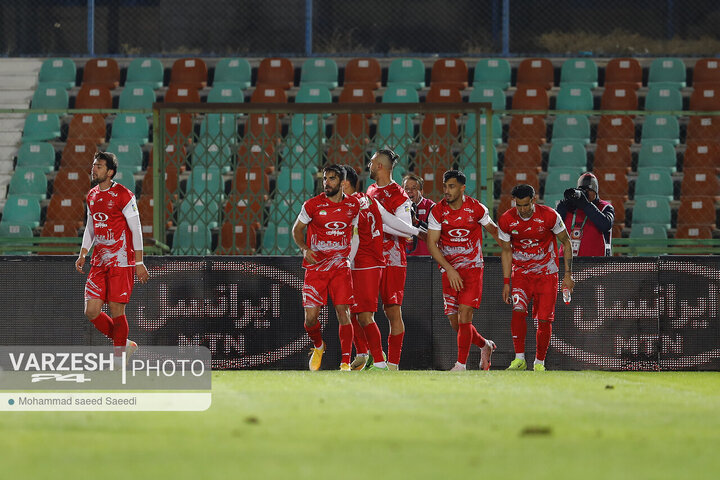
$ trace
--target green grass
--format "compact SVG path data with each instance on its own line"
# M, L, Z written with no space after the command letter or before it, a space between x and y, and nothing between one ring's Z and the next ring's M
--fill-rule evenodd
M213 405L207 412L155 413L51 413L7 412L0 414L2 468L14 478L90 478L90 473L99 479L330 478L343 479L460 478L557 479L630 478L643 479L716 478L720 468L720 372L697 373L517 372L399 372L395 373L285 372L246 372L215 372L213 376Z

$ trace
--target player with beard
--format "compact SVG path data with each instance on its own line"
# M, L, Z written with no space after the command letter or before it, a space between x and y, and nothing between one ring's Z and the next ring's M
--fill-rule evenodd
M392 370L397 370L400 361L405 330L402 314L401 307L403 301L407 262L406 257L406 240L411 234L406 232L394 233L385 228L384 235L384 254L386 261L386 266L382 274L380 290L384 312L390 323L390 331L388 339L388 367ZM376 183L370 186L367 191L367 195L376 200L390 213L408 225L412 224L411 212L412 202L401 186L392 180L392 171L398 159L398 155L390 149L380 149L373 156L368 165L371 177Z
M547 206L535 204L535 191L531 185L521 184L514 187L511 193L516 207L508 210L500 217L498 224L502 250L501 256L504 280L502 296L504 302L510 304L512 299L513 308L511 330L516 357L511 363L507 370L526 370L525 354L526 319L530 301L533 305L533 320L537 321L535 371L545 371L545 359L551 336L558 289L559 262L557 241L563 244L564 268L562 287L572 291L575 283L572 277L572 246L563 221L555 210Z
M137 344L127 339L129 328L124 311L132 293L135 273L141 283L147 283L149 275L143 261L143 243L140 219L134 194L128 189L112 180L119 168L115 154L98 151L94 156L91 174L93 186L87 195L87 222L82 241L81 251L75 265L78 272L82 273L87 254L94 245L90 271L85 285L85 314L98 330L112 340L116 359L120 358L124 349L130 357L137 349ZM100 311L106 302L111 316Z
M345 171L340 165L329 165L323 169L323 182L324 192L306 201L293 227L293 239L303 253L303 266L305 273L303 288L303 304L305 316L305 328L313 343L312 354L309 363L309 370L314 371L319 370L326 345L322 338L321 326L318 319L321 308L326 304L329 293L335 308L339 324L339 334L342 357L340 371L350 371L350 360L353 336L353 329L350 319L349 306L354 304L353 286L349 259L353 257L351 242L354 228L357 224L360 205L357 198L343 194L341 185L345 178Z
M431 255L437 262L442 274L444 309L452 327L457 333L458 354L456 363L451 371L465 371L471 343L477 345L481 350L480 369L489 371L491 354L496 347L493 341L484 339L472 324L473 314L479 308L482 296L484 263L482 249L482 229L487 230L499 244L498 229L490 217L487 207L475 199L464 195L466 178L462 171L450 170L443 174L444 197L432 210L428 219L427 245Z

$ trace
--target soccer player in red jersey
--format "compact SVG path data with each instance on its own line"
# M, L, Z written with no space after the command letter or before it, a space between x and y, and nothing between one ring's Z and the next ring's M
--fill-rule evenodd
M475 344L481 348L481 359L480 368L487 371L490 367L490 358L495 346L494 342L484 339L473 326L472 319L474 312L480 305L482 294L484 261L482 251L482 228L484 228L500 243L497 227L490 217L487 207L475 199L464 195L466 178L462 171L450 170L443 174L444 190L444 198L432 210L428 219L428 228L427 243L430 253L439 265L442 275L444 310L453 328L457 333L458 355L455 365L450 371L466 371L466 364L471 344Z
M413 203L413 211L417 220L416 224L426 227L431 210L435 204L432 200L423 196L423 186L424 182L422 178L413 174L409 174L403 177L403 188ZM409 245L407 251L409 256L429 256L430 254L426 242L420 238L414 237L415 247Z
M309 363L310 370L315 371L320 368L322 357L325 351L325 343L322 338L321 326L318 319L321 308L326 304L328 293L331 297L338 317L340 342L342 356L340 371L350 371L350 357L352 348L353 328L350 319L349 305L354 304L353 289L349 258L355 253L351 251L351 242L354 228L357 224L360 207L359 201L354 197L345 195L342 191L341 183L345 178L345 171L340 165L329 165L323 169L323 182L324 192L306 201L293 227L293 239L303 253L305 273L303 289L303 305L305 313L305 329L312 340L314 346Z
M353 241L357 243L357 248L352 248L356 255L351 260L354 298L355 302L351 307L351 318L357 355L351 364L351 370L363 370L368 362L368 352L372 353L375 363L368 368L382 370L388 369L384 359L380 330L374 320L374 312L376 312L382 271L385 267L385 259L383 253L383 222L379 204L363 192L357 192L358 175L354 168L348 165L343 165L347 178L342 184L344 194L356 198L361 206Z
M129 330L125 309L132 293L135 273L141 283L147 283L149 275L143 261L143 243L140 219L134 194L128 189L112 180L118 169L117 158L113 153L97 152L94 157L91 174L93 185L86 198L88 216L80 253L75 265L78 272L82 273L85 260L90 248L95 245L85 289L85 314L97 329L113 341L116 358L121 357L123 349L131 356L137 349L137 344L127 339ZM104 303L108 304L110 316L100 311Z
M388 368L397 371L400 360L405 329L402 317L401 307L403 299L406 274L406 237L412 235L405 232L398 232L384 224L384 253L386 260L386 267L383 271L381 281L381 294L384 312L390 323L390 332L388 340ZM371 178L377 182L367 189L367 195L376 200L390 213L408 225L412 225L411 210L412 202L401 186L392 180L392 170L398 159L398 155L390 149L380 149L373 156L368 165Z
M503 213L498 222L502 251L501 256L504 279L503 300L509 304L512 298L513 309L511 329L516 357L507 370L525 370L527 366L525 355L526 320L529 304L533 303L533 319L537 322L535 371L545 371L545 359L551 336L558 288L558 278L559 264L557 240L563 245L565 266L562 288L572 291L575 283L572 277L572 249L570 240L562 220L555 210L547 206L535 204L535 192L532 186L521 184L514 187L511 193L516 206Z

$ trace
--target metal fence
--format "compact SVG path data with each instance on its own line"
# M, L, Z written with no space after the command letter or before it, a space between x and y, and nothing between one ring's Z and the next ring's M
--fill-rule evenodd
M231 55L250 56L371 55L376 56L453 54L467 56L560 55L627 56L711 56L720 51L720 39L716 26L720 18L720 5L713 0L608 0L604 2L581 0L538 1L532 0L393 0L338 1L334 0L144 0L44 0L30 1L2 0L0 4L0 51L7 56L30 55Z

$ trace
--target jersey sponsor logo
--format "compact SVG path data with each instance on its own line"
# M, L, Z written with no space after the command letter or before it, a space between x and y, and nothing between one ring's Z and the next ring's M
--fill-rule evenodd
M93 219L96 221L101 222L105 222L109 219L108 215L102 212L98 212L94 214L93 215Z
M341 236L345 234L344 230L349 226L343 222L335 221L333 222L329 222L325 224L325 228L328 229L328 235Z
M467 229L463 229L457 228L459 229L453 229L448 231L448 234L455 239L464 239L471 232Z
M521 239L520 242L523 248L531 248L539 245L540 244L532 239Z

